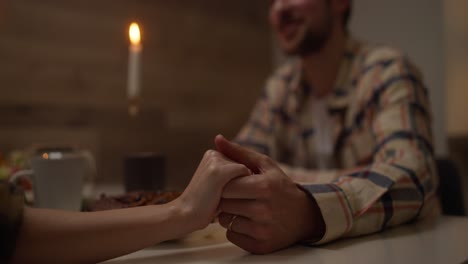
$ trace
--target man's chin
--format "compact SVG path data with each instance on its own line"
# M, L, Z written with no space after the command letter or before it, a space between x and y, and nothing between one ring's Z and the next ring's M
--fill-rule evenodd
M306 44L306 40L308 35L303 31L301 31L296 34L287 38L283 36L279 38L279 45L281 49L286 55L291 56L302 56L304 52L303 52Z
M328 34L319 34L315 35L309 34L302 38L299 38L293 41L287 41L283 40L279 42L280 47L285 54L289 56L299 56L301 57L313 54L319 53L323 48L325 46L329 36Z
M290 56L294 56L299 55L300 51L300 42L296 41L297 42L290 41L286 41L282 40L284 41L280 41L279 45L281 50L287 55Z

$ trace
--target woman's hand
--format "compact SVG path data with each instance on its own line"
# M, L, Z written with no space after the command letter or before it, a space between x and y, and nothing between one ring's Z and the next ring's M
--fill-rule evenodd
M30 208L25 208L24 215L21 226L12 263L96 263L141 249L160 242L178 238L189 232L206 227L215 217L224 187L231 179L251 174L245 166L231 161L215 150L211 150L206 152L190 183L182 195L171 203L165 204L88 213L82 213Z
M216 216L218 206L224 186L231 180L238 177L250 175L250 171L246 166L234 162L228 159L222 154L214 150L208 150L205 153L191 181L188 186L180 197L174 201L176 205L189 220L191 225L196 229L201 229L206 227Z

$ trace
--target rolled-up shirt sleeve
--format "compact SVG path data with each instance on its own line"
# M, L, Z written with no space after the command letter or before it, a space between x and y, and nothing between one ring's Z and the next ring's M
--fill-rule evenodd
M387 77L380 89L376 89L380 96L372 98L378 98L378 109L372 122L372 130L378 143L374 151L373 160L368 167L357 172L342 176L327 184L307 184L302 186L315 198L319 206L326 225L326 231L324 236L318 243L324 243L345 236L355 236L377 232L389 227L404 223L425 215L433 203L438 180L433 156L429 101L426 93L419 81L415 81L411 72L402 72L398 69L405 69L402 60L396 60L383 75Z
M13 255L15 249L16 241L22 220L24 201L24 194L18 189L6 182L0 181L0 252L0 263L8 263Z

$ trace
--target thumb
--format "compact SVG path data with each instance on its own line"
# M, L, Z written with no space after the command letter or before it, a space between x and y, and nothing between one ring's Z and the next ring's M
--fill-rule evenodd
M251 170L255 172L263 172L275 166L271 159L264 155L248 149L237 144L229 141L225 137L221 135L217 135L215 138L215 143L217 150L227 157L231 159L236 162L243 164Z

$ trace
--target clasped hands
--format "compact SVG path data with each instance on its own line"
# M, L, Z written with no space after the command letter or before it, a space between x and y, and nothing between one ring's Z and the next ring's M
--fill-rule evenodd
M219 174L223 175L224 182L217 210L219 222L227 230L226 235L228 240L247 251L257 254L266 254L289 246L299 241L322 238L324 231L324 223L319 209L314 199L293 182L279 167L273 160L266 156L240 146L227 140L222 136L216 136L215 141L217 151L211 150L205 154L222 163L225 167L212 168Z

